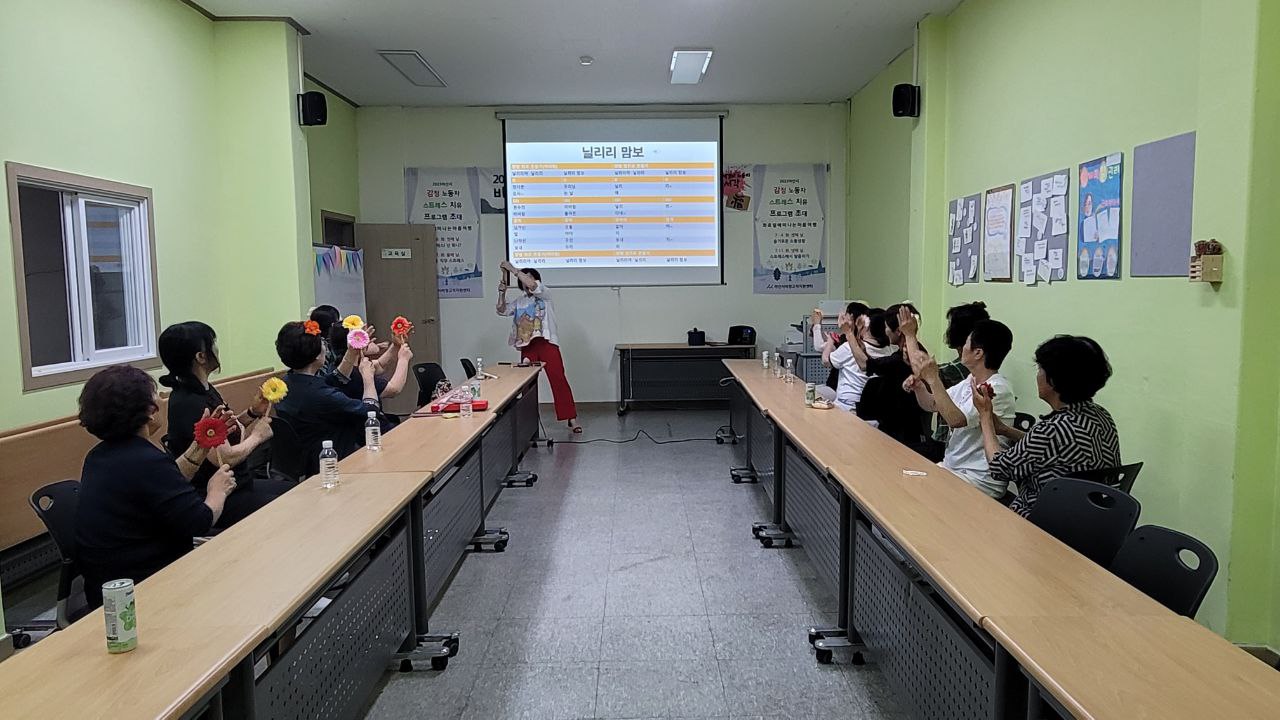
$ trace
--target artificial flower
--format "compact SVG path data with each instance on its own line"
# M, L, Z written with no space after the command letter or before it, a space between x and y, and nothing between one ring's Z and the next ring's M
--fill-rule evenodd
M369 335L365 330L358 328L350 330L347 337L347 342L349 347L357 349L363 349L369 345L370 341Z
M304 332L309 335L320 335L320 327L317 321L308 320L303 322L304 328Z
M219 447L227 440L229 429L225 421L216 417L204 417L196 423L194 429L194 438L199 447L206 449L211 449Z
M403 316L397 316L392 322L390 326L391 331L394 336L406 336L413 330L413 325L408 319Z
M342 322L344 328L350 330L364 328L364 321L357 315L348 315Z
M261 394L264 399L273 404L280 402L288 393L288 388L286 383L281 379L277 377L271 377L264 382L260 389Z

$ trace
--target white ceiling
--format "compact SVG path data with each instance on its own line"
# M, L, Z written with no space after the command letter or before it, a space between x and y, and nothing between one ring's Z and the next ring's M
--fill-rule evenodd
M305 71L361 105L500 105L666 103L773 103L838 101L850 96L912 42L913 25L926 14L950 12L957 0L199 0L199 4L217 16L290 16L312 33L303 39ZM418 49L448 85L445 89L414 87L374 52L383 49ZM676 47L710 47L716 51L706 76L700 85L676 86L668 83L671 52ZM592 67L579 66L581 54L595 57Z

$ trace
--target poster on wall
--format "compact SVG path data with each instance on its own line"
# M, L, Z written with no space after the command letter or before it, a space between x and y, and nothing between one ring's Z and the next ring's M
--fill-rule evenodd
M826 166L821 164L754 165L751 176L759 181L754 200L754 234L753 293L758 294L825 294L827 290L825 219Z
M481 169L472 168L406 168L407 221L411 224L430 224L436 226L438 298L483 297L480 220L480 187L490 188L490 177L484 177L481 184Z
M1076 253L1078 262L1077 272L1080 279L1120 279L1123 154L1115 154L1080 164L1079 207L1077 245Z
M479 185L481 189L480 214L506 214L506 184L505 171L499 167L491 168L478 168Z
M1070 176L1069 168L1024 180L1020 186L1017 225L1014 253L1014 260L1020 281L1028 285L1065 281L1069 256L1068 238L1070 221L1067 201Z
M730 211L745 212L749 210L751 201L753 173L754 169L752 165L733 165L725 168L722 174L722 196L725 209Z
M365 291L363 270L364 260L362 250L349 250L337 246L313 247L313 265L315 294L314 305L328 304L338 308L343 315L354 314L366 317Z
M981 216L981 195L975 195L950 200L948 211L948 282L954 286L978 282L978 269L981 243L980 238L982 225Z
M983 257L984 279L990 281L1008 281L1012 278L1013 230L1014 184L988 190L985 194L983 245Z

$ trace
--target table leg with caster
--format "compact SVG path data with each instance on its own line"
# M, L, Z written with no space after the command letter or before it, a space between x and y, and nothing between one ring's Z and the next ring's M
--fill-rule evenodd
M455 632L450 634L419 634L416 638L416 646L411 650L394 654L391 658L392 662L398 662L398 668L400 672L410 672L414 670L414 662L429 661L431 669L435 671L442 671L447 668L449 659L458 654L460 643L459 634Z
M538 476L536 473L524 471L516 471L507 475L503 483L505 488L512 488L520 486L525 487L531 487L538 481Z
M757 474L753 469L746 467L740 468L730 468L731 481L735 484L741 484L745 483L752 484L758 484L759 480Z
M473 537L472 544L472 550L478 552L482 550L485 546L491 547L494 552L504 552L508 544L510 538L509 534L504 528L490 529L486 528L484 532Z
M794 534L779 525L772 523L755 523L752 527L752 534L761 544L765 548L772 548L776 545L785 548L797 547Z

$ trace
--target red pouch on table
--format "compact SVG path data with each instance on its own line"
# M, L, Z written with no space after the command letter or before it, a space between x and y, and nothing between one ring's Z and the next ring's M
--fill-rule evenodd
M426 409L431 413L455 413L460 411L460 403L456 401L440 401L431 403ZM488 407L488 401L484 399L474 399L472 402L473 411L485 411Z

